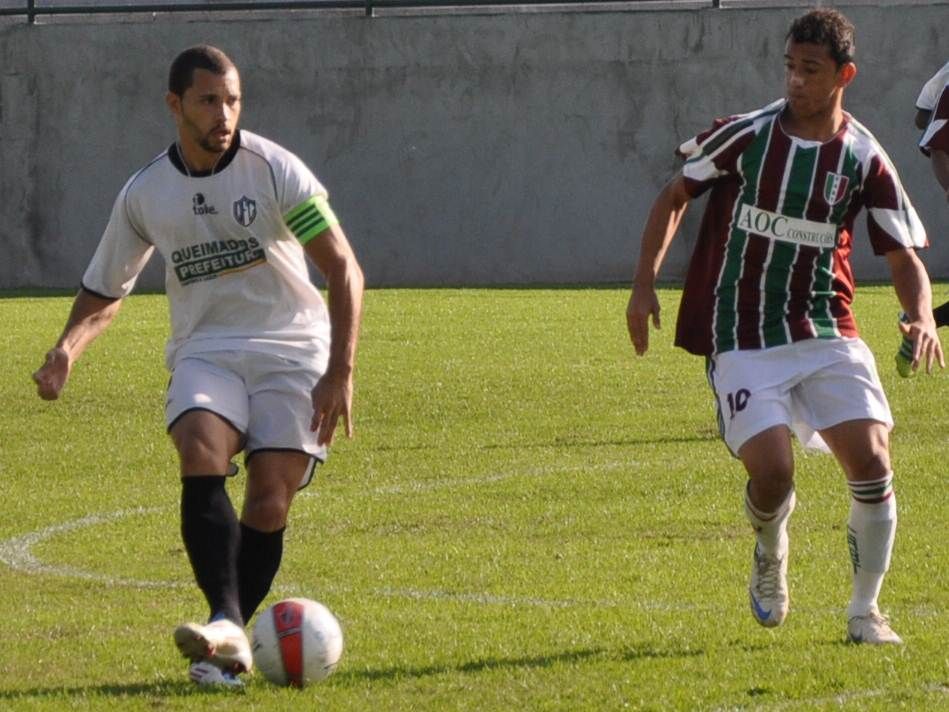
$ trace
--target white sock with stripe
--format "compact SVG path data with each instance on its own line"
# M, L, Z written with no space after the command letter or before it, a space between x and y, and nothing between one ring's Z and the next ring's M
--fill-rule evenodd
M796 503L796 497L793 487L781 505L773 512L769 513L761 511L752 504L746 486L745 499L745 513L756 533L758 546L762 554L769 556L785 556L788 544L787 535L787 523L790 515L793 511Z
M877 601L891 558L897 520L896 498L893 489L893 475L892 471L883 477L872 481L848 482L852 497L848 528L848 545L854 570L853 593L848 609L848 617L861 616L877 610Z

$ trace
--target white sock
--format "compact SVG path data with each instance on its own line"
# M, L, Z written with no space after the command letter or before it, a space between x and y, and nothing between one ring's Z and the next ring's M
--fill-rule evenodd
M848 607L848 617L859 616L878 611L877 601L891 558L897 520L896 501L892 486L893 474L889 473L883 477L872 481L848 482L852 494L851 507L848 523L848 543L854 571L852 599Z
M775 511L770 513L763 512L752 505L746 486L745 501L745 513L756 533L758 546L761 553L767 556L785 556L788 548L787 523L790 515L793 511L796 503L796 497L793 487L783 502Z

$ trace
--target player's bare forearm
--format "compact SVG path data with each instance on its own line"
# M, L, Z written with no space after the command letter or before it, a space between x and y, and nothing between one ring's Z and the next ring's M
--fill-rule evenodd
M306 245L307 253L326 278L331 329L330 356L326 372L313 391L314 414L311 428L316 431L321 444L331 443L338 419L343 416L347 435L352 436L352 380L362 313L364 278L356 257L340 228L333 226Z
M362 313L364 278L359 264L347 240L339 228L331 228L321 249L312 251L311 256L326 279L331 330L331 347L327 373L339 377L350 377L353 371ZM322 235L315 238L314 242L322 239Z
M32 376L39 394L43 399L52 400L57 399L68 379L72 366L86 348L113 320L121 305L121 299L102 298L82 288L75 299L68 319L61 335L54 346L46 355L44 363Z
M669 246L674 238L690 201L690 197L686 191L684 179L681 175L676 175L658 194L650 210L643 232L640 249L640 256L634 275L634 287L641 285L654 285Z
M924 265L912 248L887 252L887 258L891 272L893 285L903 310L907 314L908 321L900 327L903 332L914 343L913 360L913 369L925 361L927 373L931 371L934 362L944 367L945 363L932 312L931 284Z
M634 275L633 286L626 313L628 331L637 354L642 356L648 349L648 322L651 315L655 329L660 327L660 309L655 290L655 282L669 246L674 238L691 199L685 188L684 178L679 174L662 189L654 202L644 227L640 249L640 256Z

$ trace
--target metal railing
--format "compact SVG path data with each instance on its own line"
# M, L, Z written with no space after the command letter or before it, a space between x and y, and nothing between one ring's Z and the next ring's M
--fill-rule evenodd
M23 0L20 4L11 7L9 2L0 6L0 16L24 16L31 25L41 16L174 12L269 11L313 9L341 9L362 10L366 16L373 16L376 9L450 7L455 8L497 6L539 6L548 5L589 6L593 7L623 4L614 0L255 0L208 0L204 2L176 2L154 3L121 2L62 5L57 4L39 3L35 0ZM709 6L719 7L720 0L709 0ZM644 2L647 0L624 0L629 3Z

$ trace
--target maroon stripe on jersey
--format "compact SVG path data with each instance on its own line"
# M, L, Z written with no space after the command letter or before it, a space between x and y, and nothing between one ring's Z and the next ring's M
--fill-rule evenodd
M736 341L739 349L754 349L763 347L760 331L761 322L762 277L765 267L765 262L768 257L771 240L751 233L746 244L744 262L741 276L738 283Z
M828 173L837 173L840 162L840 158L845 144L840 140L834 140L822 145L818 153L815 175L811 195L805 213L806 219L824 222L829 220L833 206L826 201L824 194L824 187Z
M863 183L865 191L864 200L865 205L894 210L900 207L899 197L897 193L897 181L879 154L874 154L866 167Z
M832 289L836 294L830 303L830 312L842 337L858 337L856 322L851 307L854 298L855 282L849 258L852 248L852 235L849 229L841 228L838 234L838 246L834 253Z
M786 165L792 144L779 125L780 117L775 117L771 124L771 136L767 151L759 175L759 187L755 205L759 208L776 212Z
M817 248L801 246L792 268L789 289L789 301L787 305L787 321L791 337L793 341L817 337L808 316L814 271L819 253Z
M726 242L732 217L731 210L739 194L740 183L736 176L714 182L698 234L698 239L690 261L676 323L675 345L697 355L712 354L713 344L712 328L714 319L715 299L715 288L724 258Z

